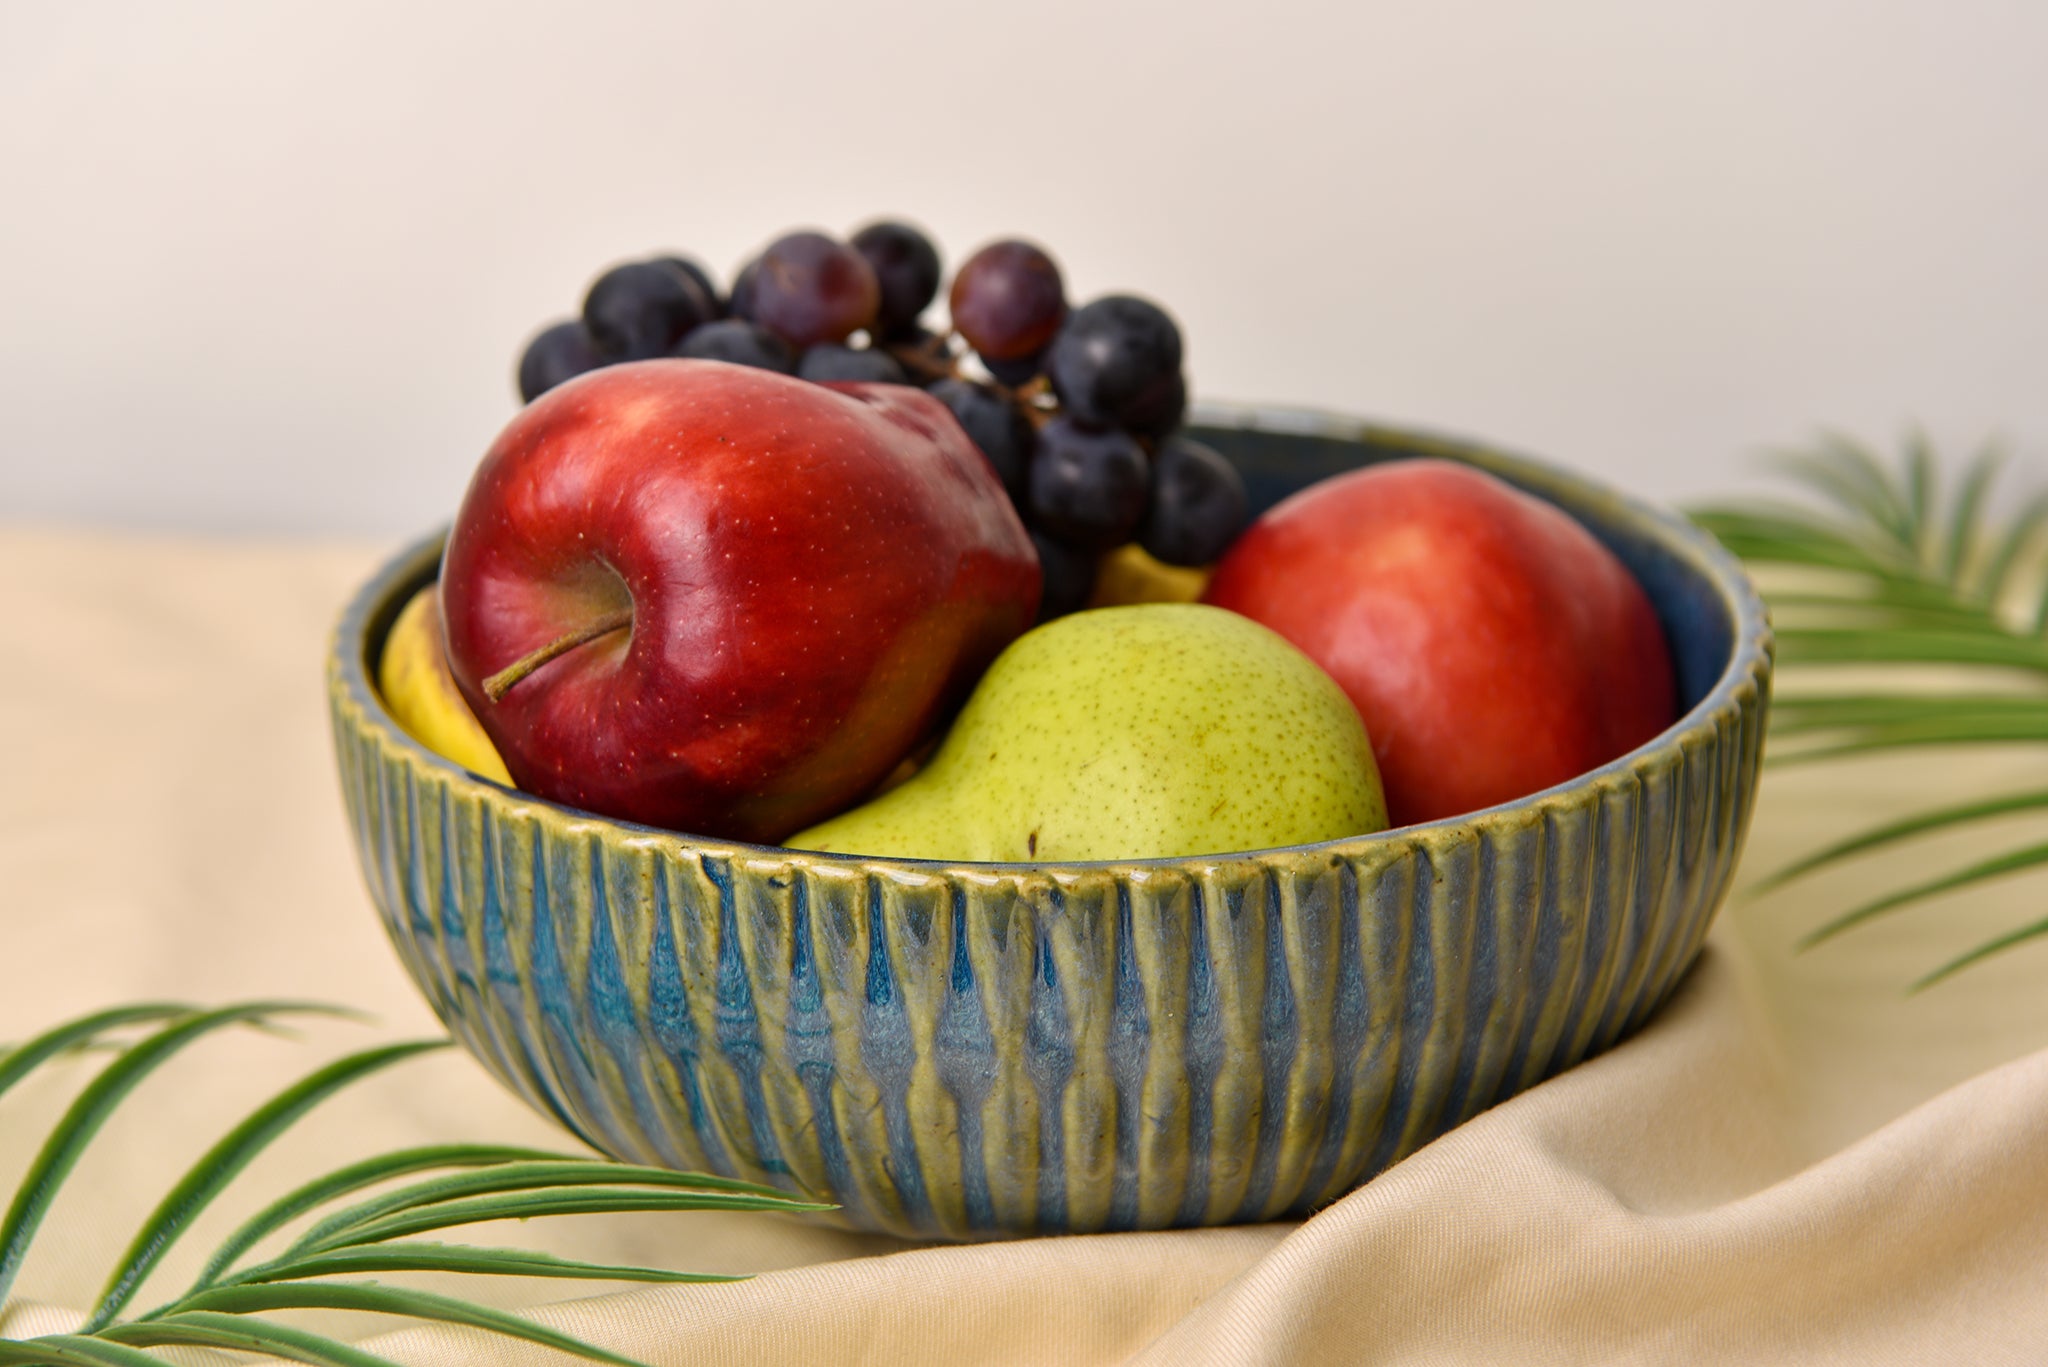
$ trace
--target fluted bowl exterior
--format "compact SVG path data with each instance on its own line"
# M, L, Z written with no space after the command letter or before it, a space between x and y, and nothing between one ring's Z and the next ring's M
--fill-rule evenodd
M1318 477L1377 460L1420 453L1470 461L1567 508L1622 557L1650 593L1671 643L1686 714L1654 741L1582 778L1482 813L1371 836L1238 855L1089 864L977 865L827 855L701 839L577 812L497 786L425 750L393 723L369 681L391 619L438 567L440 537L402 554L362 589L337 629L328 679L341 779L363 872L400 957L441 1020L498 1078L597 1148L622 1159L748 1178L838 1203L848 1225L915 1237L965 1238L1232 1223L1296 1215L1330 1201L1462 1120L1615 1043L1657 1009L1693 959L1730 882L1752 811L1770 682L1770 634L1762 606L1736 562L1691 525L1539 464L1460 443L1313 414L1233 410L1203 414L1196 432L1238 463L1260 507Z

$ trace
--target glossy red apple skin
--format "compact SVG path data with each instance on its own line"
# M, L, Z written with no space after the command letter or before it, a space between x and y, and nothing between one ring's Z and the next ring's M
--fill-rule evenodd
M1646 594L1621 562L1568 514L1477 469L1450 461L1417 458L1381 464L1314 484L1261 515L1224 555L1204 599L1254 618L1292 641L1336 679L1359 708L1373 743L1394 825L1408 825L1466 813L1528 795L1596 768L1655 736L1674 721L1675 695L1669 648Z
M1034 549L994 473L943 405L909 386L824 385L712 361L652 360L596 370L543 394L508 425L478 467L450 534L440 577L447 645L454 678L522 789L585 810L694 834L768 843L853 803L887 774L1035 615L1041 578ZM633 625L563 653L491 701L482 681L561 636L628 605Z

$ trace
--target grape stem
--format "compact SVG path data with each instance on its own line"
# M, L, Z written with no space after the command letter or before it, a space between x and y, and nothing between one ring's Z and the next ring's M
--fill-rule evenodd
M934 381L959 376L958 364L951 354L948 344L954 334L948 334L944 337L931 338L924 342L887 347L883 349L907 369L925 379Z
M962 378L958 358L953 354L950 344L959 334L949 333L922 342L883 347L886 352L923 381L930 382L948 378ZM1049 378L1039 374L1020 387L1012 388L991 377L986 383L1031 422L1035 431L1058 414Z
M482 690L490 702L497 703L514 686L544 665L570 650L618 630L630 627L633 619L632 609L627 608L615 612L557 638L482 681Z

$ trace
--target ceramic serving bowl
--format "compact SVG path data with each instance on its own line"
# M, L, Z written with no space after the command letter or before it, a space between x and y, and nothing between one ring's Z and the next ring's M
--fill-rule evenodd
M1685 972L1729 883L1752 811L1772 663L1766 613L1735 561L1691 525L1543 465L1454 442L1302 413L1209 413L1196 432L1240 465L1258 508L1323 476L1382 459L1425 454L1471 462L1567 509L1622 558L1646 588L1671 642L1684 711L1676 725L1635 751L1568 784L1457 819L1313 845L1222 856L1100 863L981 865L813 854L674 834L575 811L502 788L428 752L393 723L373 688L374 664L397 610L438 570L439 537L406 551L359 592L335 635L328 680L342 782L364 875L401 958L441 1020L497 1077L600 1150L624 1159L743 1177L836 1202L849 1225L921 1238L1112 1230L1271 1220L1325 1204L1455 1124L1612 1044L1650 1016Z

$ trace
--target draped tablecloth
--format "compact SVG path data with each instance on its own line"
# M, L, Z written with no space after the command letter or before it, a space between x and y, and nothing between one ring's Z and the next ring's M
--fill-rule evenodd
M1904 985L1953 953L2041 913L2025 880L1990 886L1891 917L1802 955L1798 935L1940 856L1955 863L2011 829L1902 850L1726 908L1698 964L1661 1016L1615 1050L1480 1116L1302 1224L919 1247L775 1215L592 1216L476 1230L473 1237L590 1259L758 1275L745 1283L634 1288L530 1280L421 1282L516 1308L650 1363L2043 1363L2048 1348L2048 945L2028 946L1917 996ZM202 1043L142 1087L79 1168L24 1270L0 1334L18 1337L72 1326L147 1211L200 1151L270 1092L348 1047L439 1032L388 948L353 861L330 751L322 681L326 640L342 603L386 551L379 546L258 544L12 527L0 540L0 1041L118 1001L309 997L367 1008L374 1024L309 1023L297 1039L240 1031ZM457 1052L407 1064L329 1102L254 1165L177 1249L153 1290L169 1294L236 1220L299 1179L386 1148L438 1141L569 1142ZM2016 748L1986 755L1938 752L1768 773L1742 882L1831 837L1942 798L2024 783L2042 753ZM568 1359L468 1330L329 1318L317 1322L408 1364L524 1363ZM83 1055L46 1068L0 1104L0 1197L99 1058Z

